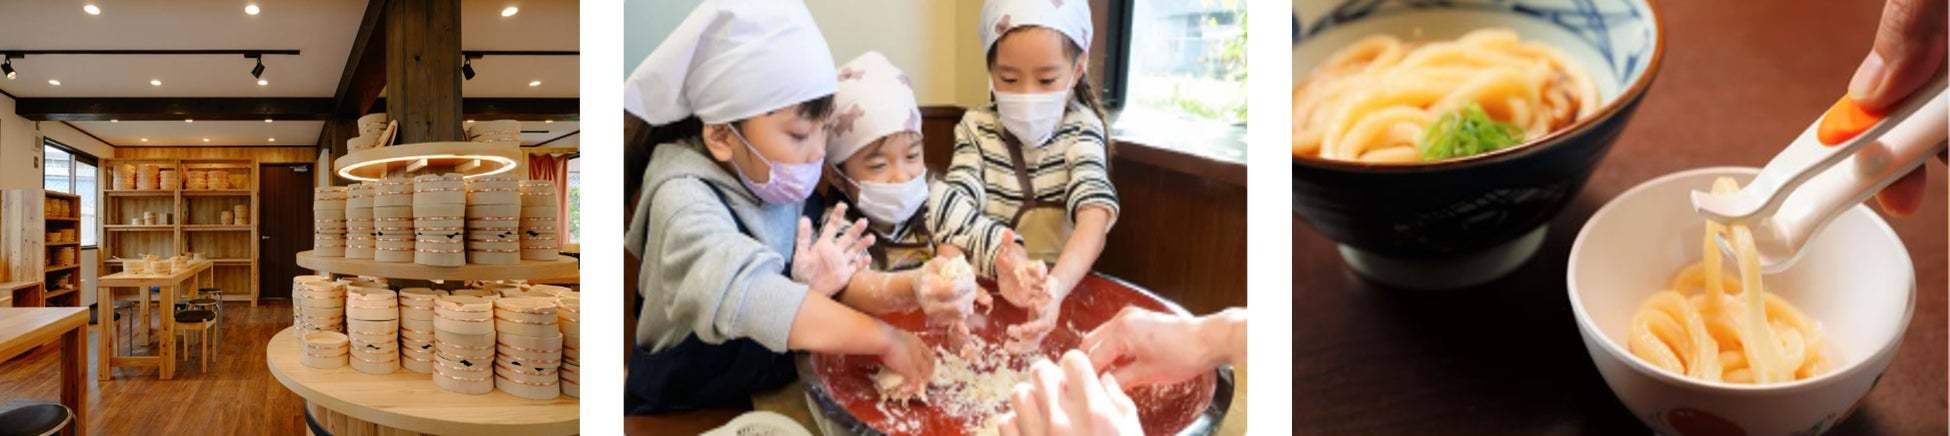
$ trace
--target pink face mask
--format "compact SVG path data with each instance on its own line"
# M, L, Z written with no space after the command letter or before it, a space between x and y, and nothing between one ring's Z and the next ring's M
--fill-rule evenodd
M735 127L730 129L752 155L768 166L768 181L763 184L754 183L740 171L733 171L745 187L764 202L770 204L782 204L803 201L810 195L821 175L823 159L816 159L802 164L780 164L766 159Z

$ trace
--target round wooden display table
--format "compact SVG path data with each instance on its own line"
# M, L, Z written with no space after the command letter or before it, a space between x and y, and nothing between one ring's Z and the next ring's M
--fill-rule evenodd
M579 400L565 396L552 400L531 400L519 398L497 390L483 395L469 395L450 392L435 386L429 375L403 370L384 375L365 374L348 367L321 370L299 364L300 342L294 329L288 328L273 336L266 350L267 364L275 378L287 388L307 400L307 408L314 420L326 430L336 435L397 434L510 435L565 435L579 433Z
M377 181L389 174L404 174L427 168L440 168L444 172L460 173L468 177L483 176L508 172L516 168L521 151L518 143L432 142L403 144L350 152L334 161L335 173L341 177L362 181Z
M339 274L376 277L425 280L511 280L554 281L562 279L574 279L579 277L579 265L575 258L562 256L550 261L525 261L511 265L484 265L470 264L452 267L432 266L399 262L379 262L374 260L315 256L311 250L297 253L296 260L299 266L312 270Z

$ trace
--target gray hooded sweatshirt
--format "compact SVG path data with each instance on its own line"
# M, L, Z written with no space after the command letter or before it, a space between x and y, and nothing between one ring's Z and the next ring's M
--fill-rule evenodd
M655 352L675 346L694 333L704 343L717 344L740 338L750 338L775 352L786 352L790 329L808 289L787 276L803 202L768 206L749 192L736 177L710 158L699 139L656 145L627 232L626 248L642 260L637 288L644 300L634 342Z

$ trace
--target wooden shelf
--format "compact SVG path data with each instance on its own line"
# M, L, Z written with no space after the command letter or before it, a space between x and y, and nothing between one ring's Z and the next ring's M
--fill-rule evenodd
M250 231L255 229L254 226L246 225L200 224L195 224L191 225L183 225L184 231Z
M246 197L256 194L252 191L248 190L186 190L181 193L188 197L208 197L227 196Z
M249 216L258 214L259 163L252 159L104 159L99 167L112 172L121 171L122 164L155 164L174 172L186 187L190 171L213 171L210 177L244 176L245 180L241 185L225 185L226 189L110 190L102 191L109 197L129 197L124 199L103 202L100 216L124 218L149 212L171 216L171 224L139 226L117 224L103 225L98 268L105 273L116 270L109 265L109 259L145 255L167 256L197 251L210 258L226 258L212 263L217 265L236 266L213 273L212 284L236 296L241 296L255 302L259 294L257 252L259 239L256 219L248 219L244 225L218 224L221 215L241 206ZM103 181L113 181L113 173Z
M80 218L76 217L45 217L44 219L47 221L62 222L78 222Z
M579 433L579 398L562 396L552 400L532 400L519 398L498 390L482 395L459 394L441 389L432 382L430 375L404 370L382 375L364 374L348 366L332 369L317 369L304 366L298 360L301 344L296 328L287 328L275 335L267 344L264 357L271 372L280 383L312 404L365 422L407 431L432 434L507 435L566 435Z
M78 268L80 264L74 264L70 265L55 267L51 267L44 270L44 272L50 273L68 270Z
M103 225L104 230L113 232L118 231L173 231L177 227L169 225Z
M52 289L45 292L43 296L43 300L48 300L65 295L75 293L78 289L69 288L67 289Z
M74 246L78 246L80 242L67 242L47 243L46 246L51 247Z
M511 171L523 157L519 143L433 142L405 144L350 152L334 161L335 175L349 179L367 181L379 180L389 174L407 174L423 169L435 169L439 172L452 172L475 176Z
M579 265L576 259L563 256L554 261L524 261L514 265L466 265L454 267L444 267L421 265L413 263L380 262L367 259L335 258L314 256L312 251L304 251L297 254L297 264L311 270L342 274L377 277L428 280L543 280L573 278L579 278Z
M109 197L173 197L178 191L164 190L103 190L104 194Z

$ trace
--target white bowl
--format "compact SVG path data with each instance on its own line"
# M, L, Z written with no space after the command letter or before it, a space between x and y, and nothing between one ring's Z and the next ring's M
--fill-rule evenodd
M1728 175L1744 183L1759 171L1751 168L1718 167L1682 171L1645 182L1613 198L1586 223L1572 246L1567 274L1569 299L1589 355L1616 396L1643 422L1662 434L1689 434L1699 426L1736 427L1748 434L1782 434L1827 430L1845 419L1890 364L1914 309L1914 269L1904 244L1882 219L1860 204L1841 214L1804 247L1805 254L1789 270L1762 278L1766 288L1796 306L1820 326L1827 342L1825 350L1836 365L1827 373L1803 380L1755 386L1696 380L1651 365L1631 354L1626 342L1631 317L1646 297L1663 288L1677 271L1699 258L1704 221L1690 206L1688 191L1707 189L1715 178Z

